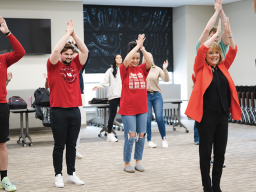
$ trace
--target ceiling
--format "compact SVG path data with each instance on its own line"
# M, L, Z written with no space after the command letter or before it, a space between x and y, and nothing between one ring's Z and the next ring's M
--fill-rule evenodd
M186 5L212 5L216 2L213 0L57 0L58 1L81 1L84 3L82 4L99 5L111 5L130 6L137 6L164 7L176 7ZM232 2L243 1L241 0L223 0L223 4L232 3ZM55 0L53 0L53 1L57 1Z

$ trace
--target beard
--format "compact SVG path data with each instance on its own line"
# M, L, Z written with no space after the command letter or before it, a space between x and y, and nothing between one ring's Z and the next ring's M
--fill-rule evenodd
M66 65L69 65L71 62L73 60L70 60L70 62L68 62L65 60L62 62Z

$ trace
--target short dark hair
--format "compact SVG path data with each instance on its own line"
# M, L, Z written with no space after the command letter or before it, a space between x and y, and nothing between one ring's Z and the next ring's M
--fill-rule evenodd
M73 52L74 54L74 50L75 50L73 46L69 43L66 43L64 47L61 52L61 54L69 49L71 49Z

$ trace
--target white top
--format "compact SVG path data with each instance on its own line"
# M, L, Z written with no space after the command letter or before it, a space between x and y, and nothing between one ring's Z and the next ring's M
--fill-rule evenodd
M120 98L121 96L122 84L120 75L120 71L118 67L117 68L117 73L115 78L113 75L113 69L111 66L106 72L103 81L99 84L98 85L99 88L102 88L108 86L109 83L108 92L108 100L111 100L116 98Z

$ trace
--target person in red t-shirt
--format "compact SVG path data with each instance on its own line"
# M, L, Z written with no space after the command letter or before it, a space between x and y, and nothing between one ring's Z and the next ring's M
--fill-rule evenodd
M123 115L122 116L122 120L124 125L124 136L125 140L124 144L123 159L125 163L124 171L134 173L135 170L143 172L145 169L139 164L142 159L144 147L147 122L147 114L148 110L147 103L147 90L146 79L153 62L151 55L147 52L143 46L145 39L145 34L139 34L137 42L133 41L129 43L128 53L120 67L120 72L122 83L122 90L121 94L119 114ZM137 132L137 137L135 147L134 159L136 160L136 165L134 168L130 165L132 149L135 138ZM139 49L141 50L146 61L146 62L138 66L140 59L140 54Z
M48 80L50 91L50 100L51 112L50 119L54 140L53 161L55 172L55 187L64 187L62 173L63 151L66 144L66 160L68 177L66 182L78 185L84 185L84 182L79 179L75 174L76 143L80 129L81 121L81 115L78 106L82 105L79 76L80 71L87 60L89 51L84 43L76 34L74 28L74 24L71 19L68 23L67 32L59 41L55 47L47 62L47 68ZM76 42L81 52L73 59L74 47L70 44L66 42L71 35Z
M14 191L16 190L16 186L12 183L9 180L7 176L8 156L7 148L6 147L6 143L9 139L9 115L10 113L6 98L7 93L6 86L9 79L7 81L7 68L18 61L25 55L25 51L21 44L20 43L9 30L6 23L4 19L0 16L0 30L9 40L14 50L13 52L2 54L0 54L0 173L1 177L0 184L0 189L4 188L5 190L10 191Z

